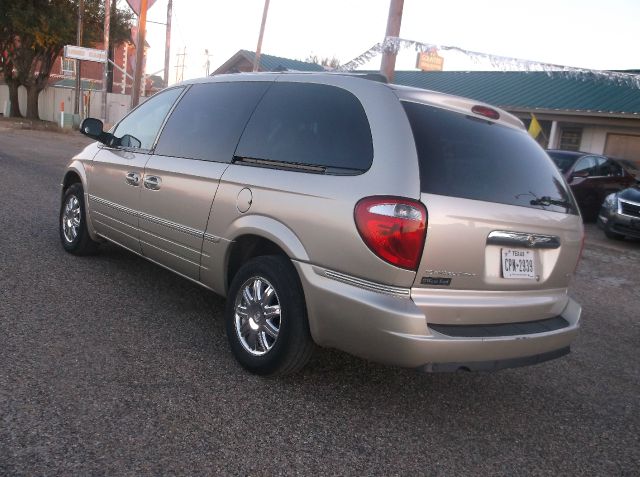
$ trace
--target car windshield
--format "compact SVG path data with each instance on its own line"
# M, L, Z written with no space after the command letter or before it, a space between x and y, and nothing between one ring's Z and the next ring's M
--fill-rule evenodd
M561 153L563 152L548 151L548 154L558 168L563 174L567 172L575 162L577 158L575 155Z

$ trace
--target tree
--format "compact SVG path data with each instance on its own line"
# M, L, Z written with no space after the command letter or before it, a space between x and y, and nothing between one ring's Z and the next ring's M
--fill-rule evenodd
M319 57L315 54L311 54L304 60L309 63L314 63L322 66L328 69L334 69L340 67L340 60L334 56L330 58L328 57Z
M117 0L111 0L110 35L110 43L108 57L110 61L114 61L116 50L120 43L131 40L131 25L134 15L128 10L117 8ZM110 94L113 90L113 66L110 62L108 65L107 90Z
M47 84L55 60L61 53L64 45L76 43L78 0L0 0L0 11L4 11L0 24L0 46L4 59L2 64L6 82L10 89L12 108L11 115L20 115L17 99L17 88L21 85L27 88L27 118L38 119L38 96ZM91 45L103 38L104 4L99 0L85 0L83 43ZM117 14L111 19L111 28L112 40L114 44L128 38L132 14L116 9Z

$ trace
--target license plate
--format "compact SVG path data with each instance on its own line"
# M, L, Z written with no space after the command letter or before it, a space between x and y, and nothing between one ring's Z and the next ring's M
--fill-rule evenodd
M534 279L536 275L535 267L534 252L530 250L515 249L501 248L502 266L502 274L503 278Z

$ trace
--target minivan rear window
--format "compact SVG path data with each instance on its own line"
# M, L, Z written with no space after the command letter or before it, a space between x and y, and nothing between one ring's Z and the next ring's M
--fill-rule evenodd
M547 210L578 215L575 204L559 171L543 150L526 132L486 120L422 104L404 101L403 105L411 125L418 153L421 188L422 192Z

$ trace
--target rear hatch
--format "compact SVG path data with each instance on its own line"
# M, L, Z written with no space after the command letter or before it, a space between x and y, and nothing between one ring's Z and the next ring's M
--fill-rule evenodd
M579 256L582 239L582 223L573 197L560 173L541 147L529 136L517 119L507 113L457 100L455 111L405 98L403 104L414 134L419 159L421 199L428 209L428 224L426 242L413 289L419 295L421 290L456 292L471 291L488 299L476 303L479 307L499 305L501 296L517 301L520 297L529 302L565 295ZM512 321L537 317L526 313Z

